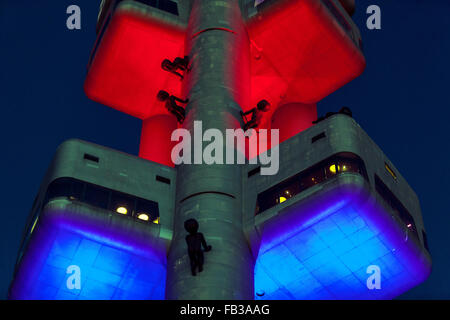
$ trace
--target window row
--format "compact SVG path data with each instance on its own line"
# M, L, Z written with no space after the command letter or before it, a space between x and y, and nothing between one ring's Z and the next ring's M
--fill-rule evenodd
M413 216L409 212L400 201L389 189L384 183L378 175L375 175L375 188L378 193L386 203L387 205L391 207L403 223L410 231L416 238L418 241L418 234L414 220Z
M65 197L71 200L75 200L100 208L112 211L120 215L134 217L139 220L151 223L159 224L160 221L158 203L156 202L140 198L127 194L109 189L93 184L70 178L59 178L51 183L48 188L44 205L51 200L58 197Z
M296 175L285 180L273 187L259 194L257 200L256 215L285 201L294 196L315 185L323 182L328 179L332 178L339 174L350 172L351 173L357 173L363 175L367 180L367 176L364 163L359 157L351 153L340 153Z

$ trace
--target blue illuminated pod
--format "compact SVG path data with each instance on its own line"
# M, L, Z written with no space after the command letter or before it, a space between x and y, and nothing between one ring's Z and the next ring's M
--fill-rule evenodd
M277 177L252 176L247 179L248 208L251 213L252 199L256 199L256 216L250 217L247 224L249 240L256 258L255 275L255 299L392 299L424 281L429 275L431 268L431 259L427 249L426 238L417 197L394 167L379 149L349 116L336 115L280 145L280 171ZM380 287L376 286L375 278L379 273Z
M70 204L65 200L56 200L48 204L41 216L42 220L34 230L33 239L28 248L27 253L23 260L11 297L15 299L135 299L163 299L165 286L165 259L163 247L158 248L154 243L137 240L147 232L138 227L128 234L129 229L124 228L128 233L121 232L120 221L109 220L102 223L101 214L92 219L93 210ZM66 284L73 273L69 267L74 265L80 268L81 274L81 286L79 290Z
M174 172L169 168L106 148L78 140L70 140L59 148L38 194L29 220L9 294L10 299L56 300L63 299L98 299L102 300L141 299L164 299L165 291L167 260L167 250L172 232L164 227L171 224L170 213L174 191L170 183ZM73 285L77 283L75 277L79 277L79 287Z
M398 226L387 211L373 203L364 189L351 188L352 180L329 185L330 191L299 207L293 207L285 212L290 221L289 225L277 220L278 227L271 230L263 239L257 262L255 273L255 286L264 289L270 299L333 299L338 298L359 299L392 298L406 291L424 280L428 274L427 265L416 248L417 243L410 233ZM372 265L379 266L381 273L381 290L368 290L367 281L371 273L367 274L367 268Z

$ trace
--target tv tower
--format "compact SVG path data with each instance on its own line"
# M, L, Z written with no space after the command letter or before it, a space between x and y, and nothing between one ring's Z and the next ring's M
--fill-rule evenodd
M84 90L89 98L143 120L139 158L79 140L70 140L59 148L43 182L30 215L10 292L11 299L391 299L426 280L432 267L418 197L390 161L347 112L331 113L317 120L316 103L360 75L365 67L360 34L350 15L354 10L354 1L320 0L230 0L224 1L112 0L102 1L97 28L98 37L91 56ZM249 159L279 150L279 169L276 175L262 175L262 162L242 164L207 164L201 161L174 165L171 155L175 142L171 140L172 132L179 127L198 137L198 123L202 130L215 129L225 137L228 129L240 129L246 124L241 112L248 112L264 99L273 106L259 121L257 129L279 129L280 142L261 146L256 153L240 149ZM195 276L191 275L183 222L195 218L212 250L205 254L204 270ZM184 118L180 122L157 97L161 90L185 103ZM74 289L67 286L68 266L78 266L81 271L81 285ZM204 152L201 148L192 158L199 160ZM182 72L171 69L176 60Z

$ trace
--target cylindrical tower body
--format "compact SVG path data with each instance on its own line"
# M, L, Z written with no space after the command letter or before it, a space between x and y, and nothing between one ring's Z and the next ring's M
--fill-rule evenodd
M242 229L242 201L241 166L234 164L209 164L181 164L177 169L177 185L176 208L174 223L174 234L168 257L168 269L166 292L166 299L253 299L254 293L254 260ZM249 95L249 42L237 0L217 1L193 0L186 42L186 53L190 58L192 70L186 74L184 91L189 100L186 110L186 119L183 125L190 132L193 139L200 140L199 132L194 132L194 121L201 121L203 132L208 129L218 129L225 138L226 129L241 128L240 105L247 103ZM196 218L208 244L212 245L212 251L205 253L204 271L195 276L191 275L183 222L190 218ZM201 155L196 157L194 149L192 155L193 161L201 161ZM210 143L204 141L202 149ZM224 145L224 160L226 150Z

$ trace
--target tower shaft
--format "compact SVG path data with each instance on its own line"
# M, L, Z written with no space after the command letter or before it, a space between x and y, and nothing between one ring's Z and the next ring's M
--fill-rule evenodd
M176 206L173 239L168 258L168 271L166 293L167 299L252 299L254 294L253 283L254 261L242 230L242 195L241 166L234 164L215 164L209 165L204 164L183 164L178 167ZM186 41L186 53L191 59L191 71L186 75L184 91L189 100L186 110L187 115L184 125L195 139L202 139L194 129L194 121L201 121L203 131L213 128L220 130L225 138L225 129L235 129L241 127L240 111L243 104L248 103L249 92L249 42L237 0L229 1L211 1L193 0ZM195 276L191 275L185 240L186 232L182 224L189 218L195 218L200 224L200 231L204 234L208 244L212 245L212 251L205 254L205 270ZM224 144L224 159L226 149Z

